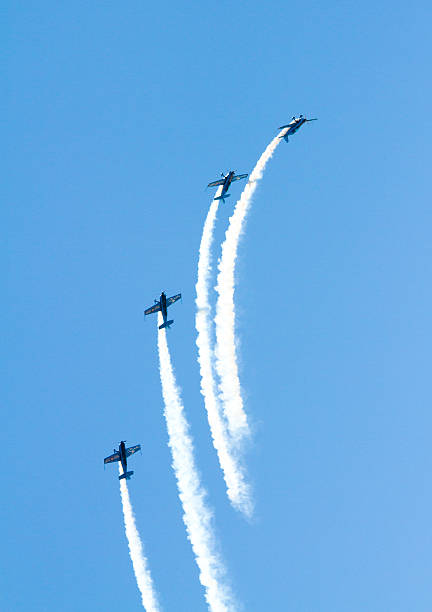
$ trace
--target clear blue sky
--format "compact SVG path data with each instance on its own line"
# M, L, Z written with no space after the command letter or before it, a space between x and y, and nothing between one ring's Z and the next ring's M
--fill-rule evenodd
M7 97L3 115L4 181L1 188L6 280L1 321L3 341L2 396L3 501L0 511L2 530L0 609L10 612L141 609L125 539L116 469L103 471L102 460L122 438L143 445L143 456L134 458L130 492L154 579L165 612L197 612L206 609L190 546L185 536L167 442L157 362L155 320L143 322L143 311L162 290L184 293L183 305L175 305L170 345L196 445L197 460L215 512L215 526L235 592L247 611L338 612L428 611L432 608L431 375L431 203L429 181L431 157L430 2L163 2L51 2L5 2L1 27ZM320 118L278 149L259 188L240 249L237 302L242 385L256 436L246 458L255 493L258 517L250 526L228 506L199 390L194 323L194 291L199 240L212 193L203 188L223 170L250 171L277 128L299 112ZM218 219L217 238L221 239L240 186L236 184Z

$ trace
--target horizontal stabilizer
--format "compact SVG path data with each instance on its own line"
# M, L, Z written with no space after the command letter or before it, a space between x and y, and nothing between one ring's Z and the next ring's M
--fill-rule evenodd
M130 472L126 472L119 476L119 480L124 479L125 479L129 480L130 478L134 473L133 471L128 471Z
M167 327L169 328L170 325L173 324L174 320L170 320L164 323L159 326L159 329L163 329Z
M230 194L224 194L226 195L221 196L223 195L214 198L214 200L226 200L224 199L230 197Z

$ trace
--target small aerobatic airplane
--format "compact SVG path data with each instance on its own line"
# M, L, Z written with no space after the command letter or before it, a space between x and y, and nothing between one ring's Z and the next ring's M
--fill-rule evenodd
M208 186L209 187L223 186L222 191L220 196L213 198L216 200L223 200L225 203L225 198L230 197L230 194L226 194L232 182L235 181L246 178L249 174L244 174L236 175L234 171L230 171L225 175L221 172L222 179L209 183Z
M279 129L289 128L284 134L279 137L282 138L287 142L289 141L288 136L295 134L299 130L301 126L307 122L318 120L316 118L312 119L308 119L301 115L297 118L294 116L289 124L280 127Z
M143 314L147 315L161 311L163 318L163 324L159 325L159 329L170 328L170 325L173 324L174 320L167 320L167 308L181 298L181 294L174 295L168 299L163 291L159 300L154 299L155 305L145 310Z
M138 445L128 448L125 447L125 441L121 441L117 452L114 448L114 454L109 456L104 459L104 465L109 463L116 462L120 461L122 465L123 469L123 474L119 476L119 480L124 478L128 480L130 479L134 472L132 471L127 472L127 457L133 454L139 450L141 450L141 446Z

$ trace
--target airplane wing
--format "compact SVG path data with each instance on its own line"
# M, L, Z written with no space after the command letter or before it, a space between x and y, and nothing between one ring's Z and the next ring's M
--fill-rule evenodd
M232 180L233 181L239 180L247 177L249 175L247 174L243 174L239 175L235 175Z
M115 462L120 460L120 456L118 452L109 456L104 459L104 464L109 464L107 463Z
M128 457L141 449L141 446L139 445L137 445L126 449L126 456Z
M181 294L177 294L177 295L171 297L167 299L167 306L171 305L181 298Z
M209 182L208 187L210 187L219 186L224 184L226 179L224 178L210 183Z
M159 303L149 308L144 311L144 314L147 315L157 312L161 310L160 304Z

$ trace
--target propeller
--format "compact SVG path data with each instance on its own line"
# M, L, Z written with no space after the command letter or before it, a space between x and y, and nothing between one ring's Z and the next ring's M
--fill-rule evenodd
M119 446L121 442L127 443L126 442L125 440L121 441L118 443ZM116 448L114 448L114 452L118 452L118 446L116 450ZM116 443L114 442L113 444L115 445Z

